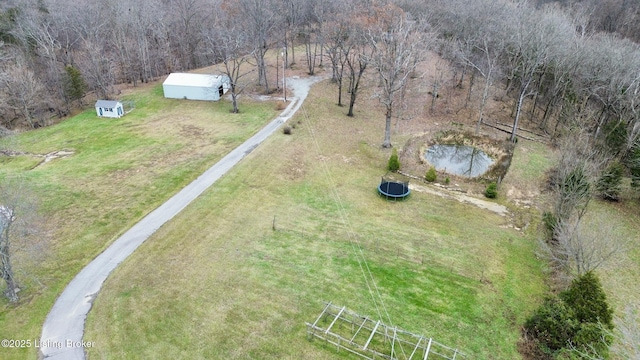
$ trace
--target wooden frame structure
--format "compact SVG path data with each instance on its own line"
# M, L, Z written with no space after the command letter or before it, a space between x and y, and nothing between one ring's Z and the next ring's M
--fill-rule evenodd
M402 360L457 360L462 360L466 358L465 354L456 349L448 347L429 338L386 325L382 321L359 315L349 310L345 307L340 307L328 302L313 324L307 323L307 337L311 340L315 338L319 338L336 346L338 350L342 349L366 359L372 360L377 359Z

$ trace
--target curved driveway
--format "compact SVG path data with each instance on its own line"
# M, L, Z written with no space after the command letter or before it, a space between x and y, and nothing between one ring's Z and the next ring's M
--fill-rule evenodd
M96 344L83 343L84 324L93 302L102 285L110 273L160 227L176 215L254 149L293 115L299 108L308 94L311 85L322 79L318 77L311 78L292 78L287 81L288 87L293 89L295 95L287 108L276 118L252 137L236 148L205 172L159 207L150 213L120 237L110 246L79 272L58 297L44 323L40 341L40 351L43 358L68 360L85 359L85 348Z

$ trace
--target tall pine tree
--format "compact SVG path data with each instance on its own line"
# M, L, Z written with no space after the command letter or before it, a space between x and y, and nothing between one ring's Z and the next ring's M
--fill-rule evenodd
M70 101L79 100L82 106L82 98L84 97L87 87L87 86L81 73L79 70L71 65L67 65L65 69L66 73L65 86L65 93Z

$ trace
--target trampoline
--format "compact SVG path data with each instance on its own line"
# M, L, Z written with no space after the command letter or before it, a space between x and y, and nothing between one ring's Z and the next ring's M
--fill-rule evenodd
M389 181L382 178L380 185L378 187L378 191L380 195L384 196L388 199L392 199L396 200L405 198L410 194L410 190L407 182L402 183L402 182Z

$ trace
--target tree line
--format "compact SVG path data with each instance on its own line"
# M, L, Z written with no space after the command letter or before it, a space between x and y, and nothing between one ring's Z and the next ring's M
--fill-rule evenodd
M348 114L352 115L360 78L367 69L377 70L382 86L380 99L388 115L393 117L391 95L403 87L412 69L424 56L426 50L435 50L455 66L458 86L468 81L468 94L478 94L481 120L491 84L504 84L504 94L513 98L513 141L517 136L518 124L524 117L552 135L560 136L567 127L578 126L591 129L594 137L606 137L613 129L624 128L624 142L617 151L623 156L632 151L640 133L637 123L640 57L633 20L640 6L627 1L536 1L474 1L338 0L130 0L88 1L10 0L0 6L0 125L7 128L23 125L34 127L45 125L49 116L67 114L74 103L87 91L94 91L99 98L112 98L115 84L147 82L174 71L183 71L220 62L230 65L227 72L238 80L243 73L238 69L246 60L256 64L259 85L267 92L277 84L269 84L265 55L269 49L284 49L287 65L296 62L295 45L305 44L305 61L309 73L314 73L316 65L331 65L334 80L340 85L339 105L342 101L342 80L350 97Z

